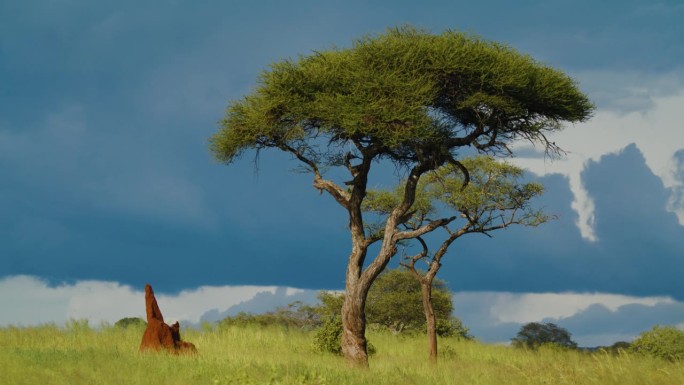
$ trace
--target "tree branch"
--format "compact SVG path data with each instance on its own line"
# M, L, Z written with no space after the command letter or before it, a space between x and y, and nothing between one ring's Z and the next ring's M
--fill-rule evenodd
M448 218L444 218L432 221L421 227L414 230L409 231L397 232L394 236L394 240L395 242L400 240L417 238L436 229L436 228L444 226L450 223L456 219L456 216Z
M321 174L316 163L303 155L300 151L291 146L286 143L280 143L279 147L285 151L289 152L295 156L299 160L309 166L314 175L314 181L313 186L321 192L324 190L330 194L339 204L348 209L349 209L350 196L348 192L333 182L329 180L324 179Z

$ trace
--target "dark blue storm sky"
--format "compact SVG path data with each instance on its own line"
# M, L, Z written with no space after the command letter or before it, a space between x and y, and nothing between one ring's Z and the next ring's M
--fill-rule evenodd
M138 287L153 281L157 290L171 292L201 285L249 284L342 289L349 244L345 214L335 201L311 188L311 176L292 172L297 165L283 154L263 152L257 160L251 153L230 167L214 162L206 146L228 102L251 91L258 73L275 61L334 46L347 46L355 38L406 22L438 32L448 28L472 32L512 46L578 78L580 85L601 109L626 113L648 109L655 97L681 93L684 56L684 5L679 1L478 1L349 1L333 3L317 1L203 1L119 2L75 1L32 2L11 0L0 3L0 277L30 274L57 283L91 279L116 281ZM684 300L684 284L677 278L684 269L684 229L666 208L673 193L650 169L638 145L632 145L587 163L581 175L586 189L594 201L596 242L584 240L575 224L578 215L571 208L573 196L565 176L551 173L539 179L548 189L540 204L561 219L536 229L510 229L491 238L474 236L455 245L440 274L454 290L531 292L570 291L669 296ZM382 169L378 180L394 179L393 169Z

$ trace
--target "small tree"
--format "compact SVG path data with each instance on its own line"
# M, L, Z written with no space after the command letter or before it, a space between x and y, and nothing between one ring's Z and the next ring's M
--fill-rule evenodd
M435 35L409 26L356 40L350 48L329 50L273 64L270 70L262 73L255 91L243 99L231 102L220 130L211 139L211 149L220 162L231 163L248 150L277 149L288 153L313 175L313 186L321 192L325 191L348 213L351 248L346 270L345 298L342 313L342 351L349 362L367 367L365 301L371 285L396 253L398 242L426 234L444 225L447 218L439 218L414 231L402 231L401 227L413 206L418 182L424 174L445 164L459 165L459 149L469 147L481 152L510 154L509 143L521 139L541 144L548 153L557 153L559 148L545 137L547 133L560 130L563 122L585 121L594 107L569 77L505 46L461 33L450 31ZM386 217L381 237L367 233L361 207L366 196L371 166L380 161L387 161L407 172L402 199ZM337 167L349 175L338 181L324 177L323 171ZM366 263L369 247L380 242L376 257Z
M571 334L565 329L553 323L542 323L532 322L522 326L516 337L511 339L513 347L521 348L536 349L543 345L551 345L573 349L577 348L577 343L571 339Z
M423 226L430 221L429 217L438 211L438 207L459 215L451 217L442 227L446 230L446 235L434 254L430 255L427 243L420 237L416 238L422 247L422 252L416 255L407 257L402 264L409 270L420 284L424 317L427 326L429 353L429 357L432 362L437 361L437 331L438 319L436 315L435 278L442 265L442 260L454 241L467 234L484 234L490 236L491 232L515 225L538 226L551 218L541 211L531 207L530 201L544 192L540 183L523 183L519 180L524 176L524 171L520 168L504 162L498 162L490 156L480 156L463 160L462 165L469 173L464 173L461 168L453 165L447 165L427 174L419 185L415 204L410 218L403 224L407 229L414 230ZM383 214L396 205L396 201L401 200L400 189L393 192L385 191L371 191L364 207L368 211ZM428 268L424 271L419 270L416 265L420 261L425 261Z
M684 331L672 326L654 326L651 330L641 333L632 343L629 348L630 351L673 361L684 361Z
M404 268L385 270L378 278L370 290L368 295L366 311L368 322L383 325L395 333L399 333L405 330L424 330L426 322L423 312L423 306L420 286L409 271ZM445 281L438 280L434 281L434 291L433 295L436 318L443 323L449 322L453 309L452 294L447 287Z

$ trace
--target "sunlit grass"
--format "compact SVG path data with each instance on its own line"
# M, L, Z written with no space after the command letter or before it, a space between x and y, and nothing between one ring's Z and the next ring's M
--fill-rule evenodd
M538 352L523 351L506 347L445 339L440 341L440 361L435 367L426 363L427 351L425 340L419 336L405 337L381 333L370 333L370 338L379 352L371 358L369 371L350 368L340 357L315 353L311 347L314 334L275 328L244 328L234 327L210 331L185 331L183 337L197 346L199 354L194 356L176 356L164 354L140 354L137 350L142 333L142 329L105 327L95 331L82 322L72 322L65 328L46 326L34 328L0 328L0 384L352 384L620 384L684 384L684 364L656 360L640 356L623 354L617 356L545 349Z

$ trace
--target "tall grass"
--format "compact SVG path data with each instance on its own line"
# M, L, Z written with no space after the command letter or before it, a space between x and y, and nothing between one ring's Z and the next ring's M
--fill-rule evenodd
M440 341L440 362L434 367L427 363L426 341L420 336L404 337L381 333L371 333L370 338L379 351L371 358L369 371L349 368L341 357L315 353L311 347L313 334L276 328L238 327L200 331L186 330L183 337L197 346L199 354L192 356L177 356L137 352L143 329L105 327L93 331L85 322L71 322L65 329L50 325L33 328L0 328L0 384L213 384L470 384L605 384L684 384L684 365L633 355L622 354L617 356L545 349L534 353L505 347L445 339Z

